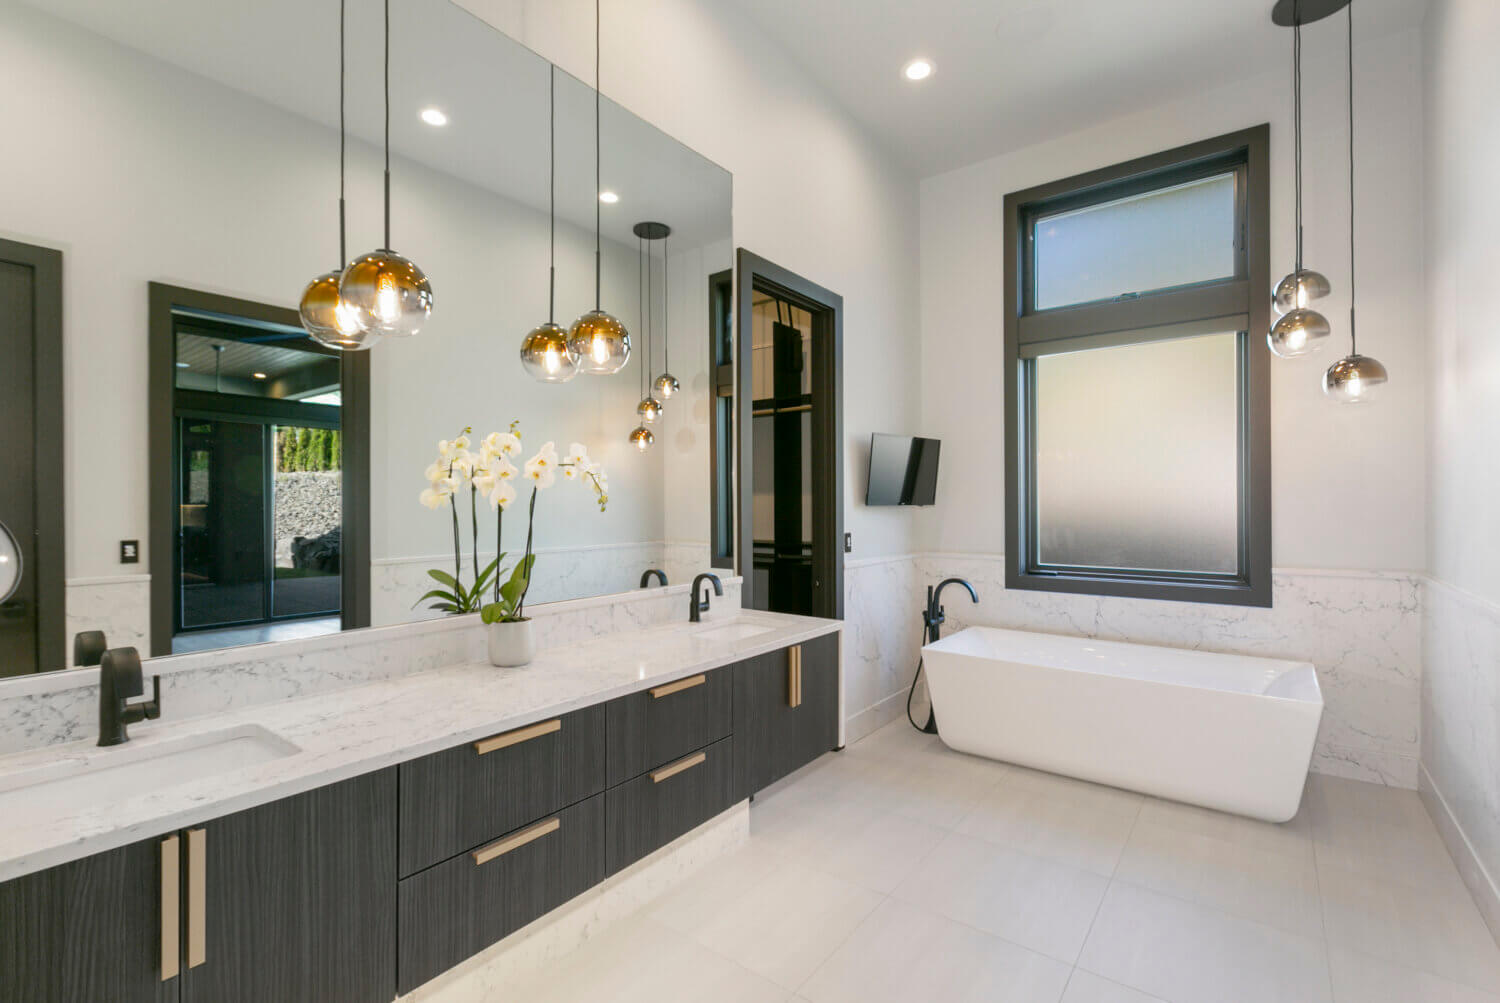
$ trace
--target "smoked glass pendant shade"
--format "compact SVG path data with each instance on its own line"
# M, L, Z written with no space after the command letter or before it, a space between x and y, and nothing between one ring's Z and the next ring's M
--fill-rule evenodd
M22 555L18 544L11 532L4 524L0 522L0 602L7 601L19 586L22 573Z
M313 279L304 291L299 308L299 313L303 326L311 338L328 347L343 351L355 351L368 350L381 340L382 334L367 330L359 324L354 312L340 297L340 271L330 271Z
M639 426L630 434L629 439L630 443L640 452L644 452L649 449L654 442L654 434L647 428L643 426Z
M1306 268L1289 274L1278 283L1274 293L1274 300L1277 310L1283 313L1300 308L1306 308L1311 301L1328 296L1331 290L1330 282L1320 273Z
M637 410L640 420L645 424L652 424L660 419L663 409L662 403L655 398L648 396L638 404Z
M1329 397L1341 403L1365 403L1379 394L1380 390L1388 380L1387 370L1377 359L1357 354L1352 354L1335 362L1323 375L1323 389Z
M535 328L525 336L520 351L520 358L524 369L538 381L549 383L562 383L570 380L578 373L578 365L568 349L568 331L559 325L549 322Z
M340 279L340 294L362 327L383 335L405 337L417 334L431 313L433 298L431 287L424 273L415 263L388 249L379 249L361 256L347 266Z
M569 351L581 372L598 375L611 375L620 371L628 361L631 351L631 338L623 323L606 312L597 309L585 313L575 321L569 332Z
M1273 353L1282 358L1294 358L1311 353L1319 349L1330 333L1330 324L1319 312L1298 307L1283 315L1274 323L1268 336L1268 342Z
M654 380L655 395L663 401L669 399L680 390L680 383L676 377L669 373L663 373Z

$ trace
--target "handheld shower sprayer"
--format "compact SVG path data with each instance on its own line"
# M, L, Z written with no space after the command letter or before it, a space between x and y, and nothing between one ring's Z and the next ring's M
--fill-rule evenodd
M927 592L927 602L922 614L924 627L923 645L934 643L940 639L941 626L946 620L944 608L941 601L943 590L950 585L960 585L966 590L975 605L979 602L977 592L969 582L961 578L952 577L943 580L935 586L929 586ZM909 722L919 730L931 734L937 734L937 727L929 696L926 724L922 725L917 723L912 713L912 703L922 672L922 663L920 659L908 696L907 713Z

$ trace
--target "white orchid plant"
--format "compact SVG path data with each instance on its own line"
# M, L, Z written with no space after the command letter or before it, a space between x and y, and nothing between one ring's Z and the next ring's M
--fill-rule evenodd
M420 503L431 509L451 508L454 538L454 573L431 568L427 574L443 587L430 590L417 601L435 600L429 608L452 614L479 612L485 624L525 620L524 603L534 567L533 528L538 493L553 486L559 473L567 481L581 481L592 487L601 513L608 503L607 476L599 464L591 461L583 444L573 443L561 458L550 440L518 470L512 459L523 453L519 421L512 421L508 431L492 433L482 439L477 453L470 450L472 429L466 427L458 437L437 443L438 458L425 472L429 487L421 492ZM507 554L499 552L504 514L519 496L518 482L530 482L526 551L507 576L499 569ZM473 583L464 584L457 495L465 484L469 487L473 560ZM496 513L497 557L481 570L479 566L479 501L482 496ZM484 602L488 588L491 601Z

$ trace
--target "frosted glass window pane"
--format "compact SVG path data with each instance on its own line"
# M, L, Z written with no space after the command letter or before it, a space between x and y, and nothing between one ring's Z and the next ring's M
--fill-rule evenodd
M1238 570L1238 467L1237 334L1227 333L1044 356L1035 361L1036 485L1039 560L1043 564L1119 569L1233 574Z
M1034 225L1035 309L1046 309L1231 277L1235 274L1235 174L1230 173L1037 219Z

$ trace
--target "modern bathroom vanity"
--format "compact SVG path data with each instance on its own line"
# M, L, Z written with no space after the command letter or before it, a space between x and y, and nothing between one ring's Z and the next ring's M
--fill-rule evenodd
M135 725L131 742L108 750L77 742L0 758L0 803L8 815L0 839L0 995L6 1001L386 1001L419 986L640 860L839 743L841 633L836 621L744 612L733 617L629 631L544 650L530 667L510 670L467 664L174 723L170 700L155 725ZM164 787L132 789L142 771L180 760L212 762L245 764ZM117 796L87 785L102 778ZM70 804L70 789L94 800Z

